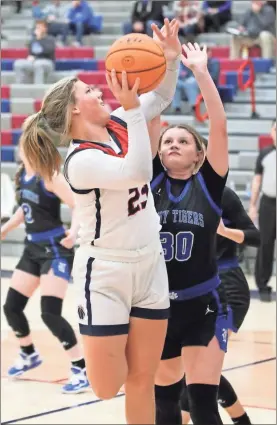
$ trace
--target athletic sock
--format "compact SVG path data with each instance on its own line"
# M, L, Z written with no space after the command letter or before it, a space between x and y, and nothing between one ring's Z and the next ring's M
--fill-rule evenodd
M82 358L78 360L71 361L72 365L72 366L77 367L83 369L85 368L85 362L84 358Z
M244 413L243 415L237 418L232 418L233 423L237 425L251 425L251 422L249 416L248 417L247 413Z
M27 355L30 355L34 353L35 351L35 349L34 344L31 344L27 346L21 346L20 348L23 353Z

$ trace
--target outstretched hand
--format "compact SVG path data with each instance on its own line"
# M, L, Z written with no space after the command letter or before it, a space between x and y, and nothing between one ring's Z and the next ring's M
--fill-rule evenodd
M207 71L208 56L207 53L207 47L205 46L201 49L199 45L197 43L191 44L193 43L188 43L186 46L185 43L182 47L187 56L183 55L182 56L182 61L185 66L190 69L194 72L201 71L199 72Z
M179 22L174 18L170 23L167 17L164 21L164 25L160 30L157 25L153 23L151 27L153 31L153 38L160 46L163 50L167 62L173 61L181 54L182 50L181 44L178 37L179 27Z

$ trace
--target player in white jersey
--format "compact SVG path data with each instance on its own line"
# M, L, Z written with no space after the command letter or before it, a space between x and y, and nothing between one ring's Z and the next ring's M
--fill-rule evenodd
M154 157L158 147L150 144L147 123L162 112L171 102L175 91L178 74L181 47L178 37L178 22L165 20L165 25L161 31L153 24L153 31L164 52L167 63L167 71L163 81L155 91L137 97L138 79L133 88L128 88L126 73L122 75L122 86L118 83L115 72L107 80L111 90L122 106L110 116L104 106L101 92L93 89L75 78L67 78L54 85L45 96L41 111L31 119L23 134L25 155L43 177L50 177L60 166L60 158L49 131L50 129L72 140L65 166L65 175L74 193L81 228L80 245L75 257L73 277L80 290L80 300L78 304L78 311L83 339L88 378L96 395L104 399L113 398L125 381L127 422L135 424L155 424L154 389L154 378L158 366L165 337L169 307L167 274L159 238L159 223L149 185L152 175L152 147Z

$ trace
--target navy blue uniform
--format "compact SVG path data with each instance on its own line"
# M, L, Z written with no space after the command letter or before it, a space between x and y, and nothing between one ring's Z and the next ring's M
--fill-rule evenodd
M230 327L235 333L240 328L247 313L250 303L250 293L248 284L243 272L239 265L237 254L237 244L233 241L218 235L217 238L217 259L219 274L222 284L219 289L224 288L227 298L231 316L230 321ZM223 212L222 216L225 226L230 228L242 230L245 236L244 244L256 247L259 245L260 239L259 232L247 214L239 198L234 191L225 186L222 199L222 206Z
M18 202L24 213L26 231L25 248L23 254L16 267L18 269L39 277L43 274L47 274L51 268L56 276L69 280L72 268L74 255L74 250L65 248L59 243L65 236L65 230L60 216L61 202L59 198L53 193L48 191L45 187L43 180L35 176L27 181L24 168L20 176L19 187L17 187Z
M159 168L159 160L155 157L154 164L154 178L151 185L157 211L160 216L162 228L161 237L168 273L171 304L171 318L169 319L168 330L162 359L174 358L181 355L182 346L207 346L213 337L216 336L222 349L226 352L228 327L227 306L224 298L223 291L217 292L220 281L217 271L216 254L216 234L221 215L221 199L227 176L222 178L214 171L208 161L206 160L198 173L187 180L179 180L171 178Z

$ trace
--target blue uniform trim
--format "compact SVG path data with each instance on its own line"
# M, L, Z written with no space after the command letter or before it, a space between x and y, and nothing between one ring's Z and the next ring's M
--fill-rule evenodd
M162 180L165 174L164 172L160 172L162 173L158 174L158 176L155 176L157 177L153 180L152 181L150 185L152 192L156 187Z
M230 326L230 317L229 312L225 314L223 311L222 304L221 304L219 295L217 290L215 288L212 292L212 293L216 301L218 309L217 320L216 318L215 329L215 335L218 341L221 350L225 352L227 352L228 340L228 331L231 327Z
M217 262L218 267L218 271L219 271L236 268L239 267L239 262L237 257L232 258L219 260Z
M68 263L66 259L61 257L59 253L59 251L57 245L56 245L54 237L51 237L50 240L53 252L54 252L55 259L51 262L51 267L55 276L64 279L68 281L70 280L70 274L69 267Z
M222 213L222 209L220 209L218 205L214 202L207 188L206 184L202 175L201 172L198 172L197 174L197 178L205 194L207 199L211 206L220 217L221 217Z
M83 324L79 324L79 328L80 332L81 335L96 336L111 336L128 334L129 330L129 324L113 325L94 325L88 326Z
M178 197L175 197L171 192L171 184L169 179L167 179L166 182L166 189L168 197L171 201L175 203L179 203L186 195L191 185L191 179L188 180L187 183L181 193Z
M44 181L41 178L40 181L40 185L45 195L51 198L57 198L57 197L54 193L50 192L46 189Z
M170 308L164 309L153 309L136 307L132 307L131 309L130 316L140 318L154 320L161 320L168 319L170 316Z
M112 115L110 117L111 121L112 120L123 126L123 127L127 128L127 123L120 118L116 116Z
M228 219L223 218L223 222L225 226L226 224L226 226L231 224L231 221Z
M233 312L232 308L228 305L227 310L228 308L228 320L229 326L228 326L230 330L236 333L238 332L238 328L234 325L234 321Z
M206 281L187 289L172 291L170 292L169 296L172 301L183 301L188 300L199 297L208 293L216 289L220 284L221 283L218 275L215 275L214 277Z
M27 240L33 242L38 242L49 239L62 236L65 235L65 231L64 227L60 226L62 227L55 228L51 230L43 232L31 233L27 234Z
M90 257L88 260L87 265L86 275L85 292L86 303L88 322L88 326L91 326L92 324L92 309L90 295L90 287L91 279L92 263L94 262L94 258Z
M95 235L95 239L97 239L100 237L101 223L101 213L100 194L100 190L98 189L94 189L96 198L95 200L96 214L96 222ZM94 241L91 243L94 244Z
M25 180L26 172L25 168L24 168L22 173L21 176L20 180L22 185L27 185L33 182L37 177L37 175L34 175L28 180L27 181Z

